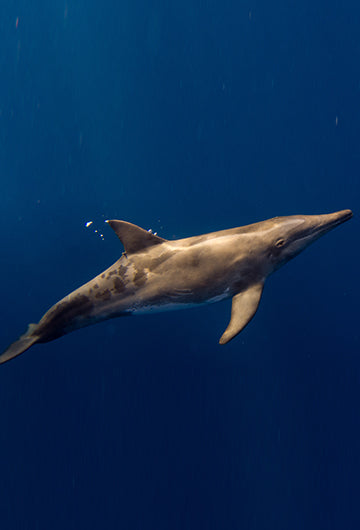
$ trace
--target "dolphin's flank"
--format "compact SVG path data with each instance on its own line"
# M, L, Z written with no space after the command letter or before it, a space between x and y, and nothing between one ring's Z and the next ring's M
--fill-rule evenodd
M253 317L259 304L265 280L269 275L291 259L324 234L352 217L352 210L343 210L331 214L306 216L302 215L275 218L254 224L174 241L165 240L133 224L123 221L113 220L108 222L123 244L125 252L111 267L58 302L45 313L38 324L30 324L26 333L8 347L0 357L1 364L19 355L36 343L48 342L79 328L111 318L195 306L232 297L231 320L219 342L225 344L235 337Z

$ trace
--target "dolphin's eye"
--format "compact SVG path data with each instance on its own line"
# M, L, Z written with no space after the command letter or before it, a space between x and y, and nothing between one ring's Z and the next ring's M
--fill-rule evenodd
M285 240L284 239L280 239L276 241L275 246L278 248L282 247L285 243Z

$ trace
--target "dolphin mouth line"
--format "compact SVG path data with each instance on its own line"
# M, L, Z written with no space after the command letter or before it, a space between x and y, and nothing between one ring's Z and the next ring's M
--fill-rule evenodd
M327 231L345 222L351 218L352 218L353 214L351 210L346 210L342 212L339 212L339 217L331 221L330 221L323 226L319 227L319 231Z
M337 226L341 225L343 223L352 218L353 214L351 210L345 210L342 212L338 212L339 216L336 218L327 222L322 225L315 227L313 231L303 238L305 239L308 237L324 234Z
M328 232L352 218L353 214L351 210L345 210L342 212L338 212L339 216L336 218L327 222L322 225L316 227L310 232L306 233L300 237L296 238L297 242L302 242L308 240L313 240L317 239Z

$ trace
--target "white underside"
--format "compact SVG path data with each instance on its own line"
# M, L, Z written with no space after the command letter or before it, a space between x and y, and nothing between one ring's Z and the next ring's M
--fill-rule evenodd
M196 303L176 303L176 302L159 305L146 305L136 308L132 309L130 308L129 310L132 314L137 315L161 312L177 310L182 309L187 309L195 307L202 305L214 303L225 299L229 297L229 287L224 293L215 297L209 299L204 302Z
M149 314L154 313L184 309L188 309L202 304L182 304L170 303L172 304L157 305L153 305L143 306L139 308L131 309L128 311L135 315Z

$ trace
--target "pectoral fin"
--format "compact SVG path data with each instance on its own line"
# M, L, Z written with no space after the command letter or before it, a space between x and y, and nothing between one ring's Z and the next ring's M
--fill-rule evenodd
M232 299L231 319L229 324L219 341L220 344L226 344L236 336L249 322L255 314L258 307L263 289L263 281L251 286L247 290L237 294Z

